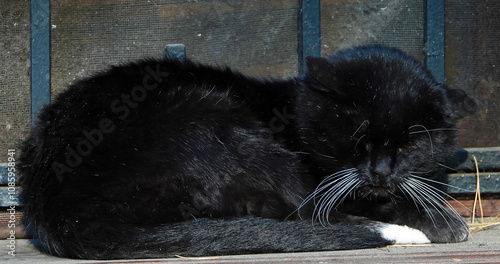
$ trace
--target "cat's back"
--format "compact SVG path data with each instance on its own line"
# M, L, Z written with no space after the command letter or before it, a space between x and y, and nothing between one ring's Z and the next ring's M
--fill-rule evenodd
M61 114L72 119L78 118L78 122L83 123L90 121L79 119L87 117L104 116L124 121L128 118L130 113L141 112L150 108L156 110L166 109L170 107L183 105L187 107L189 102L198 107L211 98L228 96L227 100L238 99L235 97L231 98L229 91L228 83L244 85L249 81L242 75L223 68L205 66L190 62L183 62L168 60L147 59L118 66L113 66L107 70L78 81L66 88L63 92L56 96L51 105L42 112L40 125L54 117L61 120ZM52 113L64 109L64 113ZM224 98L216 98L222 102ZM211 106L223 106L214 104Z
M272 108L279 108L283 105L289 104L294 97L294 87L298 85L295 80L267 80L249 77L229 68L209 66L188 61L147 59L139 61L116 66L87 78L80 80L69 86L53 100L50 106L43 110L40 116L38 126L43 127L48 123L59 131L71 123L74 129L79 126L94 126L109 119L115 124L126 125L137 120L156 122L196 116L197 113L210 114L218 112L252 112L258 116L269 119L269 114ZM59 127L53 124L60 123Z
M91 199L104 199L125 201L129 210L143 210L154 219L166 221L175 221L182 219L176 204L181 199L201 193L210 193L210 197L200 196L200 208L205 208L209 202L213 211L219 206L222 195L213 190L212 184L220 187L231 183L230 176L241 170L255 171L255 168L269 163L265 154L249 163L248 155L240 151L242 141L254 145L245 147L263 153L283 153L274 155L288 163L293 157L277 143L263 143L253 139L270 126L266 115L273 114L273 108L281 109L284 103L289 101L287 92L288 82L276 82L254 79L225 68L207 66L186 62L150 59L115 67L74 83L56 97L53 102L42 110L37 125L23 144L19 167L24 191L22 195L30 218L37 214L59 206L59 211L72 211L75 205L92 204L99 207L104 204ZM182 189L183 182L198 182L202 190ZM132 192L144 200L135 200L129 197ZM144 209L143 204L153 204L153 209ZM41 199L47 199L44 203L37 202ZM88 210L100 210L89 206Z

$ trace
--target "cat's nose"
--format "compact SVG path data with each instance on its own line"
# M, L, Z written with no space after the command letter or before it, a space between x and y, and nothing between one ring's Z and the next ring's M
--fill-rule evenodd
M380 155L376 160L375 165L373 168L373 173L380 177L386 177L391 174L392 171L391 166L392 160L389 156L385 155Z

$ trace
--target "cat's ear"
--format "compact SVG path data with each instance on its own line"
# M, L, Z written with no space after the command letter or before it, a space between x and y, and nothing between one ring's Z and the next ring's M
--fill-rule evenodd
M328 88L331 88L337 82L337 78L335 74L335 70L334 65L331 64L327 59L319 57L307 57L306 60L307 67L309 74L317 83L316 88L323 91L327 92L332 91Z
M460 89L449 89L449 87L446 91L447 96L449 100L452 104L452 117L458 119L472 114L476 112L477 106L474 100L466 94L466 92Z

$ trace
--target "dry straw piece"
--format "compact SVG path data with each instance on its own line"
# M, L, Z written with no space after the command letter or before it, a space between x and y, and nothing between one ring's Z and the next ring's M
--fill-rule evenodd
M478 165L476 157L472 155L475 164L476 172L476 190L475 197L473 205L472 214L472 220L469 225L470 233L474 233L495 225L499 225L500 217L500 213L486 221L484 221L483 213L483 209L481 200L480 189L480 181ZM479 207L480 222L476 223L475 220L477 203Z

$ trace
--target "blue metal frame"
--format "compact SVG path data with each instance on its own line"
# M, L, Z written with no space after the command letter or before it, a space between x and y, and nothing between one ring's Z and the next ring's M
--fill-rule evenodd
M427 0L426 7L427 8L426 17L426 66L432 73L438 82L444 82L445 78L445 0Z
M165 50L166 58L173 60L185 61L186 58L185 45L181 44L168 44L165 46Z
M320 0L299 0L300 12L299 10L298 33L298 45L299 73L302 74L306 71L306 56L312 56L319 57L321 53L320 16Z
M0 166L0 185L7 185L8 183L8 167L6 166Z
M36 122L36 118L39 112L40 108L50 102L50 18L50 0L31 0L30 6L31 30L31 112L31 125L33 126Z

